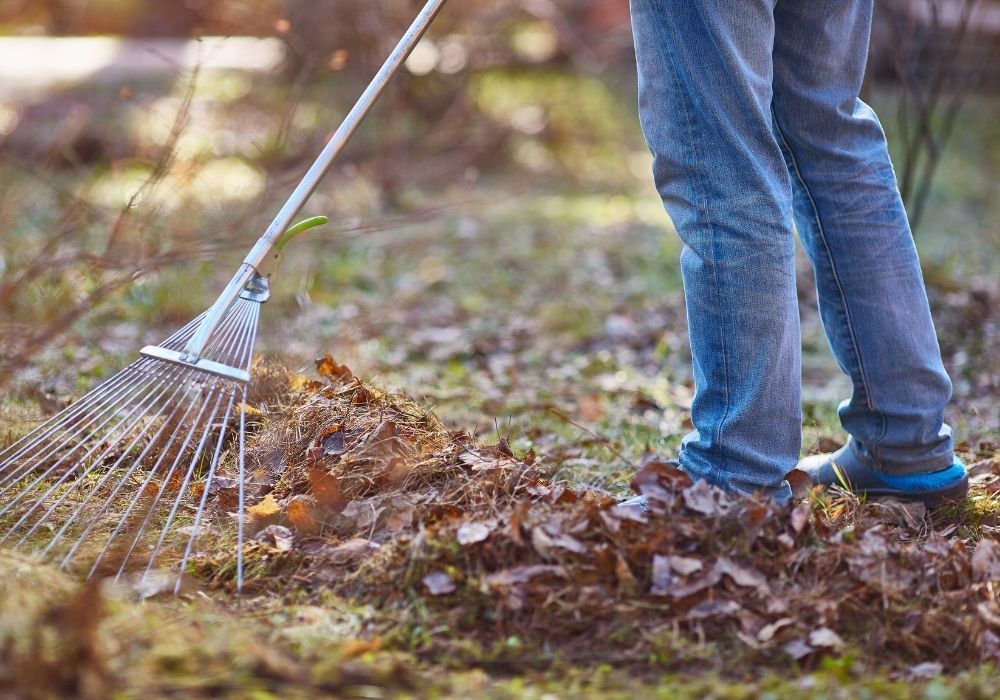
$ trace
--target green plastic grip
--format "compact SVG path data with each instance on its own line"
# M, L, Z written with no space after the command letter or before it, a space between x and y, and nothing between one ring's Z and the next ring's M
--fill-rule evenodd
M304 232L310 229L327 223L329 219L327 216L320 215L303 220L295 224L285 231L275 244L275 248L280 252L291 239Z

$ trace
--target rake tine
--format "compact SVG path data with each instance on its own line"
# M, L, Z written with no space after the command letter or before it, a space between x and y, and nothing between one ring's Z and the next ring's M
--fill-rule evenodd
M188 446L200 427L207 424L202 420L205 409L212 399L216 392L223 388L225 380L214 378L213 384L208 394L204 399L198 414L193 420L184 442L180 448L168 472L164 475L161 484L148 509L142 523L136 530L136 535L131 545L123 558L115 578L117 580L121 577L133 552L138 545L155 510L173 475L181 461ZM223 397L220 391L207 425L211 426ZM236 333L223 352L229 351L233 346L233 340L238 344L241 337ZM207 432L207 427L196 452L196 457L203 447ZM179 498L183 497L187 479L179 490ZM233 313L243 315L246 310L245 306ZM196 459L192 459L191 470L196 466Z
M156 497L150 505L142 524L137 530L137 538L126 554L115 580L119 578L130 555L141 536L150 515L172 474L180 457L187 448L193 433L197 427L197 422L203 416L207 403L206 399L202 399L197 416L192 420L191 425L170 469L164 476ZM136 492L127 509L122 515L109 538L105 547L89 572L88 577L92 576L111 544L123 528L127 519L139 501L153 477L157 472L167 453L162 452L140 488ZM200 404L192 403L185 415L190 412L190 408Z
M207 423L198 420L193 424L192 439L201 429L201 435L191 459L190 464L179 487L178 492L158 540L150 555L144 572L140 582L144 582L154 563L186 491L189 482L196 468L203 449L210 436L210 427L214 422L219 408L223 401L225 390L220 381L215 388L220 390ZM143 523L138 530L135 540L121 563L118 575L122 573L132 553L139 542L157 503L169 484L172 476L184 455L183 448L178 454L170 471L164 479Z
M5 460L0 464L1 468L14 461L27 449L40 441L51 429L65 424L66 420L78 414L83 409L94 404L97 398L103 396L117 383L126 380L129 375L155 363L145 358L130 365L105 382L96 392L92 392L70 406L54 415L26 435L0 451L0 459ZM205 314L203 313L167 339L164 343L174 345L183 343L193 334L194 330ZM32 444L21 447L16 454L7 454L34 436Z
M180 487L172 508L162 529L159 539L150 556L142 580L150 573L182 501L195 470L210 436L210 430L215 421L209 421L206 425L199 444L191 460L190 466ZM253 339L256 328L256 319L253 307L248 307L242 317L244 327L242 336L233 354L238 353L245 355L252 349ZM235 385L229 381L227 388L229 393L217 448L202 496L203 503L210 484L215 463L221 450L222 442L225 435L225 427L228 423L235 397ZM180 570L175 588L179 588L186 561L186 554ZM190 537L188 548L197 536L197 521ZM222 401L221 394L215 410Z
M81 500L76 510L66 521L46 547L43 553L48 553L88 504L92 495L100 491L103 486L111 477L119 466L127 459L132 448L138 444L138 437L130 444L129 449L124 451L122 455L94 487L89 495ZM146 446L135 462L135 466L126 472L124 479L126 480L145 455L157 442L162 433L170 426L169 421L164 421L153 436L149 440ZM172 401L181 389L190 386L185 382L177 385L168 401ZM153 418L154 421L159 418L167 407L166 402ZM35 525L36 529L47 517L48 513ZM108 499L112 499L119 489L119 485ZM31 534L30 530L25 537Z
M179 568L179 572L174 587L174 594L179 593L183 576L195 542L199 535L199 531L209 492L213 480L227 432L227 427L232 408L232 399L227 407L226 416L222 422L219 435L207 475L204 482L205 486L202 491L192 528L191 534L188 538Z
M134 461L117 485L101 506L66 554L60 564L60 568L66 568L79 548L86 539L87 535L99 524L100 518L114 500L118 493L128 482L129 478L141 465L147 454L156 446L156 442L151 441ZM171 417L177 413L186 402L187 407L180 419L181 423L194 407L193 403L183 401L177 404ZM157 468L165 453L164 451L157 461L140 488L138 493L142 492L153 477ZM106 546L105 551L116 534L118 529L124 524L124 520L131 511L132 505L120 520L119 525L112 534ZM185 396L197 386L190 383L186 385ZM162 427L161 431L170 424L169 417ZM78 512L82 509L85 504L81 504L78 508ZM159 431L156 440L159 436Z
M23 490L21 494L6 507L0 510L0 517L12 506L16 504L24 494L31 491L41 481L45 479L61 464L73 456L75 449L54 464L31 484ZM59 443L50 447L43 455L35 458L40 463L63 447L67 442L81 433L86 428L80 427L72 436L66 437ZM17 476L10 477L7 483L0 491L0 497L4 494L34 468L30 462L22 468ZM121 404L124 400L122 394L127 396L133 387L128 387L122 391L109 397L105 403L112 404ZM83 440L85 442L94 438L103 427L115 419L116 414L112 413ZM160 376L159 383L164 382L163 375L175 371L175 367L171 365L157 371L156 376ZM141 360L136 363L137 369L142 369L158 363ZM141 395L144 390L149 389L149 385L134 385L138 390L135 395ZM90 453L89 452L78 460L80 464ZM109 436L114 431L109 431ZM89 421L84 425L89 425ZM233 328L237 327L233 324Z
M242 389L243 395L240 410L240 423L238 457L238 502L237 535L237 592L242 592L244 560L244 537L246 512L245 507L245 431L246 387Z
M118 493L127 483L132 474L141 466L147 455L156 445L162 432L171 423L171 419L186 405L186 409L178 420L178 424L182 424L196 404L186 400L189 393L194 389L204 388L204 385L188 382L181 385L185 388L185 392L153 440L149 442L140 455L136 458L97 512L61 561L60 568L66 568L88 535L99 522L100 518L113 502ZM156 461L139 490L136 499L145 489L157 472L166 452L164 451ZM127 512L119 521L119 527L115 529L94 566L96 568L123 523L135 505L134 499ZM226 327L226 337L230 337L235 327L234 323ZM73 517L77 517L86 504L82 502Z
M42 518L25 534L25 538L35 531L54 510L75 490L84 484L85 478L102 465L103 460L118 446L118 442L110 442L104 451L90 462L90 466L79 476L74 484L56 503L52 505ZM66 470L64 474L50 486L48 490L37 499L35 504L0 538L0 544L6 541L30 516L37 509L67 480L73 475L73 470ZM171 389L171 385L167 384L157 395L136 406L128 415L138 414L136 418L121 431L126 436L148 416L143 410L147 404L152 405ZM135 437L112 468L127 456L129 450L147 433L152 424L151 423ZM21 492L18 497L7 506L8 509L26 494L30 492L30 488ZM99 443L79 460L77 464L82 464L92 451L98 448ZM120 424L115 427L116 431L122 428ZM0 516L5 511L0 510Z
M174 470L178 461L189 443L197 423L220 380L215 377L211 377L212 387L208 396L203 399L198 416L192 421L190 429L169 472L165 476L159 492L150 507L146 517L137 532L137 537L125 558L116 578L120 577L126 563L139 540L151 514ZM164 451L159 456L140 487L136 492L125 512L123 513L87 576L92 576L107 553L111 545L121 531L126 521L138 503L141 496L160 468L168 452ZM188 415L198 403L190 402L180 421L182 425ZM235 323L228 334L230 343L235 336ZM82 541L82 537L73 548L74 552ZM201 384L203 394L207 388L207 384ZM64 564L68 563L68 559L64 559ZM139 466L139 459L134 466Z

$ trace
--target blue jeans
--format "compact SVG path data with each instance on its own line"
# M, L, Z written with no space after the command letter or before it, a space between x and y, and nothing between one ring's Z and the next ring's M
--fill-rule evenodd
M877 472L913 474L948 468L954 455L951 432L942 419L952 386L943 367L919 263L880 123L872 110L858 98L867 57L873 0L630 0L639 76L640 120L654 159L654 181L684 246L681 255L696 391L692 409L693 432L685 437L678 460L687 473L728 489L788 497L785 475L796 465L801 450L801 351L794 262L795 228L815 270L821 317L835 357L853 382L853 396L840 406L839 416L858 455Z

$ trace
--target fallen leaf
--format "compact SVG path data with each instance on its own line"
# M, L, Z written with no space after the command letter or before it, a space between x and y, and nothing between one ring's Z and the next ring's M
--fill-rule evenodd
M317 506L335 512L341 509L344 503L339 485L338 478L321 467L311 467L308 474L310 493L315 499Z
M813 648L803 639L799 638L791 641L782 646L782 649L795 660L800 660L813 653Z
M971 558L971 565L974 574L986 580L996 581L1000 579L1000 546L995 541L988 539L982 539L977 545Z
M748 587L757 587L763 585L766 581L765 577L759 572L753 569L746 567L740 565L726 557L720 557L717 561L715 566L721 574L728 576L739 586Z
M260 541L272 543L275 548L281 552L286 552L292 549L294 542L294 533L288 527L272 524L266 527L258 533L254 538Z
M649 456L642 461L639 468L630 481L631 488L638 494L647 495L642 487L649 486L656 486L670 490L678 490L689 486L692 482L691 478L674 464L659 459L654 456Z
M452 579L450 575L442 571L435 571L425 576L422 580L423 583L431 595L438 596L452 593L457 589L457 585Z
M832 629L826 627L822 627L814 630L809 634L808 641L812 647L821 648L839 648L845 645L843 641Z
M301 495L293 497L289 500L287 510L288 520L297 531L303 535L309 535L316 534L319 530L319 524L314 514L314 508L315 498L308 496Z
M670 568L675 572L683 576L687 576L703 569L703 564L699 559L673 555L669 559Z
M731 498L721 490L709 484L705 480L700 480L682 491L683 499L686 507L703 515L712 517L725 514L731 507Z
M213 495L221 490L237 489L239 483L237 479L219 475L213 476L213 478L209 487L209 494Z
M527 565L503 570L489 574L485 580L488 585L496 587L502 587L526 583L539 576L548 575L560 578L567 578L567 573L564 567L556 565Z
M930 678L941 675L944 669L943 663L937 662L925 662L910 667L908 670L911 675L918 678Z
M275 499L273 495L269 493L257 504L249 507L247 511L250 517L257 522L263 522L273 518L280 514L281 508Z
M543 557L547 558L553 555L552 550L557 548L562 549L578 554L583 554L587 552L586 546L580 541L570 535L564 534L560 534L553 536L548 534L543 527L534 527L531 532L532 547Z
M766 625L757 633L757 640L762 643L766 643L772 640L777 632L781 629L795 623L795 619L786 617Z
M734 601L722 600L703 600L697 604L687 613L686 618L692 620L722 617L730 617L740 612L741 606Z
M351 521L356 528L364 530L373 528L385 507L382 503L382 499L378 497L367 499L359 499L352 501L341 511L340 515Z
M673 581L673 575L670 565L670 556L654 555L652 563L651 584L650 594L656 596L666 596L671 594Z
M625 588L630 590L635 587L636 581L626 559L620 554L616 554L615 559L614 570L616 578L619 584Z
M813 485L811 479L806 472L798 469L792 469L785 477L789 484L794 498L802 498L810 491Z
M350 369L343 365L337 363L329 354L315 361L317 373L331 381L337 383L350 381L354 376Z
M810 505L807 501L795 507L792 512L790 517L792 530L797 534L800 534L808 524L810 511Z
M334 564L343 566L356 564L380 549L380 545L367 539L361 538L353 538L335 546L328 543L322 543L320 547L314 550L303 546L305 552L324 559Z
M345 451L345 433L340 425L335 425L319 436L318 441L322 449L323 456L341 456Z
M458 542L463 546L484 541L488 538L491 532L491 528L482 522L471 522L469 523L463 523L458 529L456 534Z
M719 566L715 566L699 576L691 577L702 570L701 562L695 559L682 557L662 555L654 555L652 564L651 585L650 594L656 596L667 596L677 599L682 599L713 586L721 580L722 573ZM689 575L682 575L679 571L688 571ZM675 567L674 559L678 560Z
M415 505L403 495L395 495L390 498L387 505L383 508L386 514L385 521L385 529L392 533L396 533L408 527L412 526L415 512Z
M380 650L382 646L383 640L382 636L377 636L370 640L352 640L344 644L340 651L342 658L355 658L365 654L375 652Z

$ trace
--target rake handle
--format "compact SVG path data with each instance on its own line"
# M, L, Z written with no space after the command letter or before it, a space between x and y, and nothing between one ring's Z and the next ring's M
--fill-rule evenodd
M210 308L198 329L184 348L185 359L190 362L196 362L227 311L259 268L272 253L276 245L340 153L411 52L425 33L447 0L428 0L374 77L265 231L247 255L236 274Z

